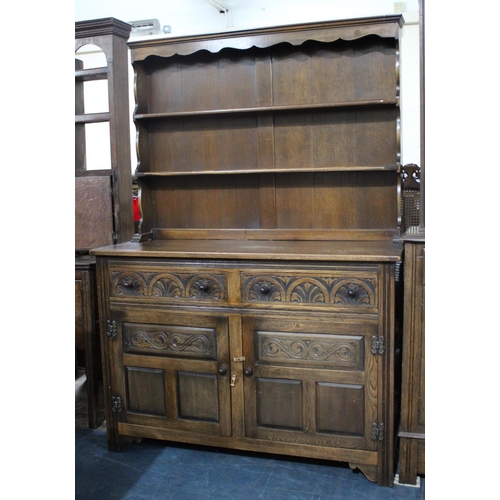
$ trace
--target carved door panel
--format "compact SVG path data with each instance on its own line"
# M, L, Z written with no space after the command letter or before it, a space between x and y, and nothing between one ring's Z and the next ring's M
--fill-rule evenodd
M368 450L376 450L376 442L372 437L372 427L377 421L377 356L371 353L371 340L378 326L365 322L341 322L247 318L243 318L245 415L246 437L296 443Z
M118 422L206 434L231 435L228 335L227 317L174 314L143 309L139 310L117 310L112 315L116 337L110 341L115 375L115 398L119 398L121 408L117 414Z

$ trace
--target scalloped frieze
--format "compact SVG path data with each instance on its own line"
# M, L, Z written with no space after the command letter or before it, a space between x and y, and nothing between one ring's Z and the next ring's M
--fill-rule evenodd
M176 55L186 56L204 50L213 53L217 53L226 48L245 50L253 47L262 48L267 48L282 42L286 42L293 46L298 46L310 40L325 42L333 42L340 39L345 40L354 40L371 35L376 35L382 38L398 38L402 20L402 15L372 17L305 24L290 25L277 28L263 28L229 32L204 34L200 35L135 41L129 42L135 62L154 54L161 57L169 57Z
M175 299L214 300L227 300L227 293L226 275L222 274L169 272L152 273L137 271L111 271L111 296L148 296Z
M376 306L376 283L374 278L314 277L274 276L266 276L242 275L242 302L272 302L318 304L349 306Z

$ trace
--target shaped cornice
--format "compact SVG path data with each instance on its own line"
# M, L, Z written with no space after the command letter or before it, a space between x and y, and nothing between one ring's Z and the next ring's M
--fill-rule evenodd
M174 55L189 55L199 51L204 50L215 53L227 48L243 50L253 47L262 48L270 47L278 43L286 42L297 47L309 40L324 42L333 42L340 39L347 40L353 40L371 35L375 35L385 38L399 38L399 31L403 24L403 17L399 15L383 16L290 25L198 35L138 40L128 42L132 55L133 61L140 61L151 55L163 57L170 57Z
M115 35L128 40L132 27L132 25L111 17L109 18L104 18L100 19L75 22L75 39L94 37L108 35Z

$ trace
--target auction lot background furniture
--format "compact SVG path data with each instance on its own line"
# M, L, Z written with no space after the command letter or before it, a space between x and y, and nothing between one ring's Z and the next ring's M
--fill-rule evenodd
M82 60L76 58L75 67L75 346L78 351L84 351L85 367L87 382L89 417L89 427L99 427L98 416L98 382L101 372L95 277L95 258L88 254L92 248L130 240L135 232L132 211L132 188L130 156L130 138L128 92L128 49L126 42L132 26L112 18L75 23L75 51L87 45L94 45L102 49L107 62L106 66L98 68L85 68ZM109 163L104 161L101 170L88 170L86 158L86 127L105 122L109 124L109 138L110 154ZM108 111L97 113L85 113L85 84L98 80L107 80Z

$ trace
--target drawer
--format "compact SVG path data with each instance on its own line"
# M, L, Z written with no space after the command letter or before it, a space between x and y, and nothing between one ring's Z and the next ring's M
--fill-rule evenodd
M269 272L258 273L252 272L241 272L241 297L242 303L248 305L257 304L261 305L265 303L277 306L281 305L302 307L307 306L335 308L355 308L363 310L372 310L377 308L377 275L374 271L349 273L345 271L287 272L280 271L275 273Z
M118 265L110 263L109 267L110 275L110 295L115 298L138 297L157 299L163 299L169 301L197 301L220 302L226 303L228 298L227 288L227 273L219 270L184 268L174 268L170 266L154 265Z

